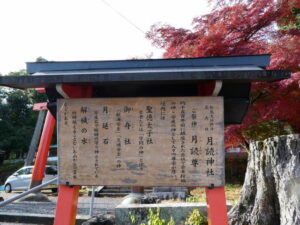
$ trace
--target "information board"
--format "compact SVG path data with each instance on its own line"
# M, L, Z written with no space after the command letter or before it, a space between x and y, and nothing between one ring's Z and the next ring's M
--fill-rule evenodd
M58 99L57 106L58 134L58 149L59 183L70 185L109 185L132 186L212 186L224 186L224 126L223 97L158 97L156 98L96 98L74 99Z

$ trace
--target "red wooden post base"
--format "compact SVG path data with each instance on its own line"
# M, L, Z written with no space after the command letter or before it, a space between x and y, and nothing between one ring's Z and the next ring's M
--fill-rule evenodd
M208 219L208 224L211 225L227 225L228 223L227 208L226 204L225 189L224 187L216 187L212 189L206 188L207 209Z
M71 187L63 185L59 185L59 191L57 203L55 216L54 225L74 225L76 221L77 207L80 186L75 186Z

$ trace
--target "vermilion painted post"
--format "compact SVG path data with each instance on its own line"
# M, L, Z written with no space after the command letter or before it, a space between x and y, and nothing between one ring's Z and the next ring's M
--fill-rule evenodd
M64 185L60 185L59 188L58 198L57 202L55 218L54 223L54 225L74 225L76 220L77 208L78 198L79 194L80 186L76 186L70 187Z
M31 188L32 188L41 184L44 177L45 169L47 161L50 146L56 121L52 115L48 110L46 117L38 149L37 155L35 161L31 180L30 187Z
M211 189L207 188L206 189L207 208L208 220L208 224L211 225L227 225L228 223L227 209L226 205L225 188L223 187L215 187Z
M211 188L206 188L207 211L208 217L208 224L211 225L227 225L228 223L227 209L226 202L225 191L224 187L215 187ZM206 82L199 83L197 89L198 87L198 96L215 96L219 93L221 86L218 87L217 82L215 81L204 81Z
M59 192L57 202L55 217L54 221L54 225L74 225L76 221L77 208L80 186L73 186L59 185ZM60 94L65 98L85 98L92 97L92 86L78 86L64 85L60 85L57 89Z

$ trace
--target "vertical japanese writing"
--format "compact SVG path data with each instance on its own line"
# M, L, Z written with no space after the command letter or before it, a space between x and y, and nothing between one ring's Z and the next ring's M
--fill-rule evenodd
M191 144L190 152L191 160L191 165L195 168L199 167L200 165L201 147L200 143L201 141L197 134L198 133L198 129L196 129L198 124L197 119L198 115L197 114L197 110L196 108L192 108L191 121L192 133L190 142Z
M205 109L204 113L205 115L204 120L205 124L204 131L207 133L209 130L209 114L208 116L207 112L209 109L209 105L205 105L204 109Z
M213 166L214 166L215 161L214 154L214 150L213 146L214 142L213 141L213 137L207 137L206 150L206 161L207 169L206 174L207 176L211 176L215 175L214 172Z
M146 121L147 121L146 142L147 145L152 144L153 144L152 133L153 135L153 107L148 105L147 107L146 105Z
M198 123L197 122L197 112L195 108L193 108L192 111L191 119L192 119L191 123L191 127L194 128L196 128Z
M157 97L155 98L102 98L58 100L58 129L58 138L60 173L60 183L74 185L105 185L164 186L171 184L175 186L205 186L209 185L222 186L224 182L224 177L223 132L224 128L223 99L219 97Z
M121 154L121 110L117 110L115 119L116 125L116 136L117 134L116 141L116 168L118 168L118 169L122 167Z
M185 126L186 120L186 112L185 106L186 108L186 102L182 101L180 103L181 110L180 113L180 137L181 149L181 168L180 179L182 183L185 183L186 181L186 171L185 173L186 165L185 167L186 159L186 153L185 155L186 147L186 143L185 145L186 139L186 124Z
M76 179L77 177L77 161L78 157L77 152L77 119L77 113L76 111L72 111L72 154L72 160L73 178Z
M110 126L109 121L108 123L110 109L109 108L107 105L103 105L100 109L99 114L101 115L101 119L102 125L101 123L102 134L101 141L104 146L109 145L111 141L110 137L108 135L107 131L109 130Z
M140 110L139 113L139 139L138 144L139 152L138 150L139 164L139 169L142 170L143 170L144 166L144 135L144 127L143 129L144 121L144 115L142 110Z
M212 136L208 136L207 138L206 145L205 153L206 159L206 163L207 169L206 174L207 176L211 176L215 175L215 172L213 168L214 168L215 160L214 138ZM214 125L215 115L214 108L212 105L209 105L205 106L205 115L206 113L205 119L207 122L206 132L208 132L213 133L214 129Z
M177 179L176 172L176 156L177 158L176 149L177 149L176 144L176 102L172 101L171 104L171 140L171 173L173 178L176 179Z
M99 168L99 157L100 153L99 142L99 113L98 111L94 111L94 130L93 134L94 138L94 155L95 161L94 166L95 164L95 170L94 172L95 178L98 178Z
M200 157L201 153L200 136L199 138L197 134L198 132L198 124L199 126L197 119L197 110L196 108L192 108L191 121L191 126L193 134L192 133L191 140L191 146L190 150L191 160L191 166L192 164L193 168L197 168L199 165L200 167Z
M129 134L129 132L133 130L133 125L131 121L129 120L128 120L133 111L133 107L127 106L128 105L124 106L123 110L124 114L123 113L124 117L123 116L124 120L124 127L126 131L126 134ZM131 136L129 135L128 136L124 138L124 145L129 145L133 144L133 141Z
M64 125L66 125L67 127L68 123L68 104L66 101L64 104L64 110L63 115Z
M164 101L163 100L160 104L160 118L161 120L165 120L166 116L166 102Z
M88 109L86 106L81 106L80 110L81 116L81 127L82 125L81 134L82 134L81 143L84 145L88 143L88 139L86 135L87 135L88 131L87 129L88 125L87 113Z
M214 119L215 121L214 114L215 114L214 111L214 107L211 105L210 104L209 111L209 125L210 131L214 131Z

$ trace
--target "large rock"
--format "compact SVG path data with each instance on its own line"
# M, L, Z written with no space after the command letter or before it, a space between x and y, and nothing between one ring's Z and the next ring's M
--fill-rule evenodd
M136 204L141 204L142 202L142 198L143 200L144 195L140 193L131 193L129 194L123 198L122 203L121 201L121 205Z

